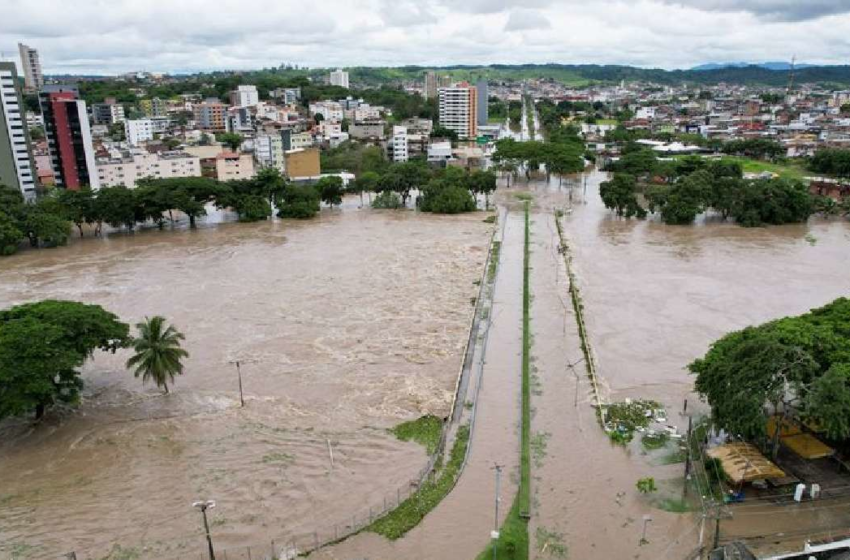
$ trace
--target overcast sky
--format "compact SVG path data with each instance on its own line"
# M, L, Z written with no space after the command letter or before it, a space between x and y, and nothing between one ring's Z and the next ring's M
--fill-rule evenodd
M116 73L135 70L182 72L219 69L246 69L290 63L318 67L362 65L435 65L536 62L622 64L647 67L684 68L707 62L750 61L754 62L798 60L809 63L850 64L850 0L296 0L0 0L0 51L17 60L17 42L23 42L39 49L45 73Z

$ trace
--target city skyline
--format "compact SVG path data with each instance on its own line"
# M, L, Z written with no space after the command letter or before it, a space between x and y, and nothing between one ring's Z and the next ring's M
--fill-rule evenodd
M850 7L845 2L822 0L803 4L786 0L645 0L635 3L607 0L594 3L592 8L577 1L536 0L532 2L431 0L427 2L373 0L341 1L329 0L305 9L295 2L258 0L248 4L226 0L209 12L196 2L176 4L155 0L142 8L124 0L105 6L85 1L70 7L52 0L34 5L17 0L2 0L4 18L0 25L0 50L7 60L15 60L19 41L39 50L45 74L116 74L132 71L179 73L220 70L245 70L287 63L315 67L549 63L578 64L618 64L669 69L690 68L704 63L790 61L792 57L810 64L847 64L850 57Z

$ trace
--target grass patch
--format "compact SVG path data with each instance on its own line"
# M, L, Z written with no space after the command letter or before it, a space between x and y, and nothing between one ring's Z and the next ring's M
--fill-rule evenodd
M488 224L492 224L496 223L497 219L497 215L491 215L484 219L483 222Z
M659 501L655 504L657 508L670 513L686 513L692 511L693 509L687 500L680 498L666 498Z
M521 411L522 415L521 434L519 505L519 513L524 517L529 516L531 501L530 483L531 455L531 445L530 422L531 408L530 404L531 382L531 360L530 356L531 348L530 315L531 296L530 289L530 225L529 204L526 200L524 212L524 252L523 275L523 306L522 329L522 402Z
M665 447L670 440L670 435L666 432L653 432L644 434L641 440L644 449L649 450L656 450Z
M128 547L130 548L124 548L117 544L115 544L107 556L104 557L100 560L134 560L139 558L141 554L136 548Z
M515 198L516 198L521 201L529 201L533 200L533 196L531 193L525 192L518 192L514 193Z
M612 429L609 433L611 440L619 444L628 443L633 437L635 431L639 428L647 428L651 422L655 411L663 408L661 404L654 400L640 400L628 401L610 404L606 408L606 416Z
M262 462L265 464L279 463L286 464L290 464L294 460L293 456L287 453L281 452L274 452L266 454L262 458Z
M564 535L555 531L549 530L544 527L538 527L535 535L536 547L539 554L545 556L552 558L568 558L568 549L564 542Z
M428 454L431 455L436 452L441 438L443 423L440 419L432 415L426 415L416 420L402 423L389 430L400 440L405 441L414 441L424 446Z
M500 529L500 536L495 542L497 557L503 560L527 560L529 556L528 522L520 516L519 497L513 504L504 523ZM494 542L491 541L482 553L478 555L476 560L492 560Z
M448 462L444 466L436 479L425 481L419 489L396 508L367 527L366 530L379 534L391 540L395 540L401 537L417 525L453 488L460 471L469 441L469 426L460 426L458 430L455 442L452 448Z
M487 278L490 283L494 282L498 268L500 257L501 241L493 241L491 247L491 251L487 274Z
M547 456L547 451L548 441L552 434L545 432L540 433L536 433L532 438L530 443L531 451L536 468L542 466L543 459Z

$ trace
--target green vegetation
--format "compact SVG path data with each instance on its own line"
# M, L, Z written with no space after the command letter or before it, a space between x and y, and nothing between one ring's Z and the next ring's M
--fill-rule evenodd
M320 199L321 195L317 188L309 185L300 185L288 184L284 189L279 204L278 216L281 218L302 219L310 219L320 212Z
M491 541L484 550L478 555L476 560L491 560L493 556L493 546L496 546L498 558L505 560L529 560L529 546L528 521L520 515L519 495L511 507L504 523L500 528L499 537L495 542Z
M500 241L494 240L492 243L490 253L490 258L488 266L487 277L488 282L493 283L497 274L500 257L501 243Z
M778 439L768 442L766 427L769 410L779 410L785 417L794 416L820 426L828 438L841 441L850 437L850 299L840 298L829 304L799 317L788 317L728 334L714 343L704 357L687 366L696 377L695 388L711 407L713 423L718 427L760 444L774 454L778 447Z
M644 434L641 439L641 443L646 450L657 450L665 447L670 440L670 436L667 432L661 431L663 432L648 433Z
M68 301L46 300L40 302L21 305L0 311L0 415L0 419L35 412L37 420L43 416L47 407L59 403L77 403L83 384L79 368L98 350L114 352L129 343L129 326L99 306Z
M784 179L767 179L745 180L740 160L729 158L710 160L699 157L684 157L668 163L659 162L652 150L637 148L626 153L612 168L615 172L614 178L602 185L600 191L604 204L621 216L644 218L650 213L658 213L665 223L675 225L691 225L698 215L711 209L720 214L724 219L731 217L740 225L746 227L803 222L815 211L818 198L811 196L803 183ZM644 191L645 209L638 197L640 180L645 183L651 180L655 183ZM760 161L761 166L772 165Z
M286 465L291 464L294 459L293 455L283 452L273 452L264 455L261 460L263 464L279 464Z
M403 536L414 527L449 493L456 483L465 456L469 438L469 426L460 426L457 432L455 441L448 460L435 478L430 478L422 483L419 489L396 508L372 523L365 530L377 533L391 540L395 540Z
M552 531L544 527L538 527L535 534L536 548L540 555L546 557L564 559L568 557L568 547L564 544L565 536L561 533Z
M139 332L139 336L133 339L131 344L135 353L126 363L126 368L135 368L134 377L142 377L143 383L152 380L168 394L168 382L174 383L175 376L183 373L183 359L189 356L188 352L181 348L181 341L186 338L172 325L167 325L165 317L155 316L135 325Z
M426 415L416 420L405 422L396 426L390 430L399 440L406 441L414 441L424 446L429 456L436 452L442 435L443 423L440 419L432 415Z
M657 491L657 487L654 478L648 477L637 480L636 487L639 492L643 494L647 494L652 493Z
M390 191L385 191L378 194L372 202L372 207L376 209L401 209L405 208L400 197L397 193Z
M610 429L609 435L615 443L627 443L632 440L635 431L648 427L653 418L655 411L663 409L662 405L655 400L638 400L613 403L605 407L605 416Z
M531 303L530 274L530 221L529 202L526 200L524 211L524 250L523 273L523 307L522 330L522 410L520 468L520 481L518 501L520 515L527 518L530 514L531 500L531 451L530 447L531 437L530 431L531 415L530 393L531 357L530 307Z
M663 498L654 504L661 510L672 513L687 513L694 510L693 508L687 500L680 498Z
M810 168L817 173L827 175L841 177L850 177L850 151L842 149L822 149L817 152L812 159L810 164Z

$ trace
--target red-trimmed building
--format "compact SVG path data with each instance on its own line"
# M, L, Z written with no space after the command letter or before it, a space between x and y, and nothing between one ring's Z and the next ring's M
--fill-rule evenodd
M84 187L99 188L99 184L92 139L85 102L80 100L77 88L73 86L46 86L39 94L50 158L56 187L78 190Z

